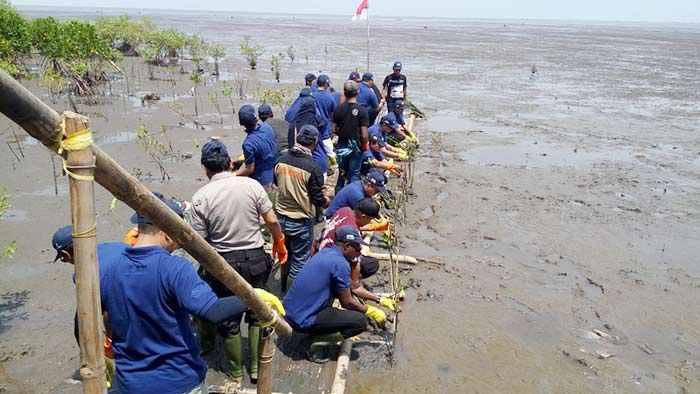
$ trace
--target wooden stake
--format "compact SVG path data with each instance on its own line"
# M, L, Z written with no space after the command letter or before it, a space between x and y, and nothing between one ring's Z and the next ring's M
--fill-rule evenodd
M345 339L341 344L339 356L338 355L336 370L331 391L331 394L344 394L346 385L349 374L349 369L350 355L352 350L353 342L349 339Z
M104 339L100 323L102 316L97 258L96 221L93 180L77 179L70 173L85 177L93 177L95 161L90 145L83 149L67 152L67 166L70 176L69 180L73 234L73 252L75 268L81 363L80 370L84 393L94 394L106 392L105 381L105 366L103 350ZM89 127L87 117L70 112L64 113L66 137L70 136Z
M160 229L171 237L210 273L243 301L258 317L262 321L276 319L274 326L276 334L285 336L291 334L292 330L288 323L282 318L276 318L272 310L243 278L197 233L149 190L97 146L93 144L92 148L95 158L95 181L103 186L118 199L148 218ZM56 112L40 100L5 72L0 70L0 111L47 147L53 146L58 138L60 128L61 118Z
M272 361L275 351L275 347L272 340L274 332L274 330L267 328L261 328L259 343L259 364L257 386L257 394L271 394L272 380L273 373L272 368Z

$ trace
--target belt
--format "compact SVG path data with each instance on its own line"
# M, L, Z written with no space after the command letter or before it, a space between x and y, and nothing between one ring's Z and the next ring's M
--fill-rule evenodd
M232 259L247 259L261 257L266 255L265 250L264 252L264 247L260 246L262 247L252 249L240 250L228 251L230 252L218 253L225 259L231 258Z

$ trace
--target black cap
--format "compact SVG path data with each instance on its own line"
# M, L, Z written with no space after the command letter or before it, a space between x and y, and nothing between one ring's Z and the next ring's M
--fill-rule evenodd
M357 203L355 208L360 212L368 216L376 219L380 218L379 212L380 210L380 206L378 202L371 198L365 198Z
M315 74L311 73L307 73L305 76L305 81L310 82L311 82L317 79L316 78Z
M328 76L324 74L323 74L319 76L316 82L317 82L317 85L325 85L331 82Z
M52 247L56 250L57 254L53 262L55 262L61 258L61 251L65 250L72 249L73 244L72 229L73 229L72 225L68 225L58 229L54 234L52 238Z
M348 80L355 80L360 79L360 74L358 72L354 71L349 74Z
M260 118L266 117L264 118L272 117L273 115L272 107L268 104L266 103L262 103L258 108L258 114Z
M184 211L178 203L171 199L166 199L161 193L157 192L153 192L153 194L166 204L170 208L176 213L179 217L184 218ZM131 223L136 224L153 224L150 219L136 212L135 212L130 219Z
M369 72L367 72L362 75L362 80L365 81L372 81L373 79L373 74Z

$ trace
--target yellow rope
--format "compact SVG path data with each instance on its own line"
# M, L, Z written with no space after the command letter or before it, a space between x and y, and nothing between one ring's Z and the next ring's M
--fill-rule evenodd
M65 121L63 120L60 126L60 130L58 134L59 139L50 149L60 155L65 151L76 151L89 147L93 143L91 128L86 128L76 132L66 137L65 128ZM79 175L69 170L65 158L63 161L63 171L73 179L84 181L94 181L94 176Z
M85 231L77 233L72 233L72 237L75 238L87 238L96 236L96 224L89 229Z

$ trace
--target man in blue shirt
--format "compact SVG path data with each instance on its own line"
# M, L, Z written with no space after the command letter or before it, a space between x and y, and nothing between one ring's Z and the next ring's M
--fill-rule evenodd
M386 156L393 159L402 159L401 151L386 142L389 134L395 133L399 126L393 117L386 115L381 118L380 122L371 126L368 130L368 134L370 137L376 136L379 141L380 149L381 153Z
M252 105L243 105L239 110L239 122L245 129L247 135L243 142L242 148L245 159L244 164L235 174L239 176L248 176L258 181L268 192L272 191L273 173L274 165L277 155L274 131L267 123L259 123L255 109Z
M330 164L335 166L337 162L336 156L333 148L332 137L332 122L333 112L337 106L336 100L329 89L330 84L330 80L327 75L323 74L317 78L317 88L313 93L313 95L318 113L323 117L326 123L325 126L319 129L320 134L318 144L323 145L323 149L327 155L327 159Z
M292 104L285 114L285 119L290 123L289 138L296 135L303 126L310 125L320 131L330 126L320 112L317 106L315 97L310 87L304 87L300 92L298 97ZM328 154L326 151L326 145L318 143L312 154L313 159L323 171L325 178L328 168ZM294 147L294 140L289 144Z
M349 207L353 210L358 202L365 198L371 197L380 192L385 192L387 179L381 171L377 170L370 170L364 180L359 180L347 185L337 193L331 202L325 213L326 218L329 219L334 215L337 210L343 207Z
M417 137L405 127L405 121L403 117L405 107L405 103L401 100L396 100L393 105L393 110L388 113L384 118L388 119L391 123L396 123L397 127L393 129L390 135L390 141L396 141L400 142L406 139L411 142L418 143Z
M380 107L378 98L372 87L373 81L373 74L368 72L362 75L362 80L359 84L359 93L357 101L359 104L367 109L369 116L369 121L370 125L374 124L376 118L379 112Z
M363 305L353 298L350 290L351 270L359 262L361 245L366 245L357 229L351 226L342 226L335 232L335 245L320 251L309 260L304 266L284 298L283 303L287 313L286 318L297 331L313 334L339 333L345 338L350 338L366 330L367 316L382 325L386 320L386 314L380 309L370 305ZM344 309L335 308L331 306L332 297L337 297Z
M100 280L102 305L108 315L118 376L111 389L119 393L176 394L196 392L206 392L205 378L207 367L200 355L199 345L191 330L190 314L216 324L244 312L248 308L235 296L218 298L211 289L197 274L192 264L186 259L171 255L179 246L173 239L152 224L148 218L138 215L139 236L134 246L102 256L101 264L104 270ZM285 314L276 297L260 289L255 289L262 298L276 306L280 314ZM183 213L180 207L170 199L163 201L181 217Z

